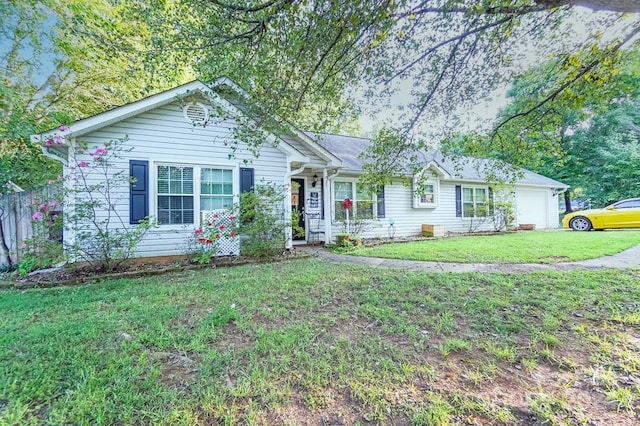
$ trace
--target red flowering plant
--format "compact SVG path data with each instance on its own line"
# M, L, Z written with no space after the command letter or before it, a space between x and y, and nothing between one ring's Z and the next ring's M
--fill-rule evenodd
M210 263L213 256L230 255L235 255L238 251L238 222L237 217L232 211L226 210L215 210L217 211L203 212L202 223L200 227L194 230L187 244L187 250L192 256L192 261L202 264Z

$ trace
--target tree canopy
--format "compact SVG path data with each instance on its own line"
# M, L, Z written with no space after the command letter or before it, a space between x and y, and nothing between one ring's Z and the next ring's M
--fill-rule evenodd
M562 69L556 61L549 61L531 69L516 78L509 92L512 103L501 112L490 134L470 134L448 141L446 147L452 151L479 156L497 158L518 166L526 167L571 185L573 196L601 206L621 199L635 197L640 189L640 162L638 142L640 135L640 115L637 111L640 104L640 52L630 50L607 76L605 84L594 84L586 80L570 90L565 91L546 103L531 114L514 116L514 111L519 111L539 102L540 87L558 78L556 74ZM567 211L572 210L568 192L565 198Z
M417 149L461 126L460 118L490 92L521 72L523 64L554 58L558 77L539 87L536 101L504 117L500 129L519 117L539 113L546 104L565 94L574 94L577 103L584 88L603 89L617 69L617 63L638 40L640 29L640 7L635 1L567 0L348 0L339 2L316 0L180 1L176 0L115 2L105 0L50 0L34 3L2 3L2 31L12 47L2 60L3 82L12 94L1 101L24 107L12 107L1 117L3 129L15 111L28 111L33 128L44 127L44 116L57 124L99 111L183 81L191 67L204 82L224 75L232 78L262 103L264 109L311 130L334 130L363 111L390 109L396 112L382 138L403 148L397 152L398 161L411 161ZM44 80L33 80L34 64L54 63L53 71L46 69ZM24 58L24 53L44 55L45 61L34 62Z
M183 2L167 8L168 1L157 7L131 3L130 14L140 21L152 20L158 34L149 53L178 50L197 61L198 70L204 78L227 74L285 116L306 125L308 108L316 112L315 121L345 112L340 100L349 100L352 107L362 103L362 94L371 96L379 108L395 93L406 100L397 105L403 132L409 134L416 129L424 130L435 115L454 113L453 107L470 107L498 84L507 81L520 71L517 66L525 52L541 57L556 55L566 68L563 78L546 88L544 99L553 97L596 72L624 46L629 45L640 30L637 3L629 1L499 0L469 1L350 0L339 2L300 0L260 0L241 3L212 0L206 2ZM590 7L598 13L576 10L577 5ZM586 25L575 25L579 20Z
M112 108L150 93L182 82L185 71L189 65L176 62L169 66L172 56L163 58L163 66L146 66L139 53L146 44L150 31L147 26L131 27L124 21L121 8L101 0L49 0L34 2L0 2L0 134L0 192L4 191L9 180L25 188L36 186L58 175L60 165L47 159L29 141L29 135L47 129ZM101 41L100 35L114 30L120 33L134 49L114 51L108 49Z

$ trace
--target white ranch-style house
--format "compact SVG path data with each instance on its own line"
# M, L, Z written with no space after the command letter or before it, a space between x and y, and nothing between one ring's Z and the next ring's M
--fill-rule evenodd
M124 200L111 207L133 224L148 216L157 218L159 225L150 230L138 247L137 257L149 257L181 254L184 250L183 242L200 224L201 213L221 209L237 202L240 192L251 190L254 185L273 183L292 188L285 200L285 220L290 220L291 210L299 210L304 234L295 237L303 242L334 241L337 234L346 230L343 200L348 197L354 203L349 217L363 227L364 238L418 236L423 224L437 225L443 232L467 232L474 222L477 230L492 230L494 225L483 217L493 199L494 191L483 177L473 158L457 164L435 151L424 155L423 177L427 179L417 192L410 176L399 176L375 194L363 189L358 183L363 163L359 155L372 141L362 138L305 132L288 125L288 134L280 137L263 130L264 141L257 157L237 139L239 122L252 119L245 114L246 94L231 80L223 78L210 85L195 81L70 124L62 132L58 129L32 136L33 142L42 144L44 154L63 162L66 176L72 164L91 160L90 152L78 150L81 141L91 147L100 146L111 140L126 138L126 149L119 165L136 180L129 188L123 187L117 199ZM515 224L532 224L539 228L558 228L558 194L568 188L565 184L523 169L521 177L506 193L515 202ZM64 237L69 243L73 238L73 233L66 228ZM49 146L43 142L53 138L60 142ZM288 245L295 242L289 228ZM235 142L237 147L232 153L230 148Z

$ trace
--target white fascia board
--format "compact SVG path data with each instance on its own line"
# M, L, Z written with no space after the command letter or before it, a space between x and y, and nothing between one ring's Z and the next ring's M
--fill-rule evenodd
M308 147L322 158L325 158L327 161L329 166L338 167L342 167L342 162L339 158L323 147L310 137L303 132L292 126L294 135L307 145Z
M509 183L506 184L515 187L526 187L547 189L560 188L564 188L568 190L569 186L562 184L558 185L548 184L534 184L519 182ZM446 179L448 182L464 184L470 184L479 185L477 184L489 185L489 181L483 180L462 179L456 178L452 178L450 179Z
M565 190L569 188L569 186L564 184L557 185L549 184L537 184L519 183L519 182L514 184L514 186L519 187L544 188L542 189L565 189Z
M199 81L194 81L177 87L148 97L72 123L64 134L64 138L78 137L107 126L139 114L148 111L175 101L177 97L210 90L208 86ZM38 135L32 135L30 139L34 142L40 142L53 135L59 130L53 129Z
M435 173L440 177L444 179L450 179L451 177L449 173L443 167L439 165L436 161L432 160L426 165L425 170L431 170Z
M313 152L317 154L322 158L326 159L328 163L327 165L331 167L342 167L342 161L336 156L327 150L306 134L289 123L286 124L292 129L292 135L298 138L310 148ZM221 85L226 85L234 90L249 102L254 102L249 94L245 90L230 79L226 77L222 77L214 82L211 87L215 87ZM286 121L279 117L272 115L273 119L279 122Z

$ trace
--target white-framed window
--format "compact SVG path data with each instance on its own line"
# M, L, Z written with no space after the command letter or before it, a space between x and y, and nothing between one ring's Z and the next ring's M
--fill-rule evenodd
M438 193L439 186L437 181L431 179L426 182L419 185L415 184L416 189L414 199L414 208L433 208L437 207Z
M344 198L349 198L352 202L352 208L350 214L350 218L371 219L377 217L377 196L355 180L345 180L339 181L337 180L333 182L334 213L334 219L337 221L342 221L346 219L346 211L343 204Z
M226 208L232 208L234 203L234 196L237 192L234 168L226 166L221 167L205 165L179 164L156 164L156 216L160 225L174 225L195 224L199 221L200 211L208 211Z
M194 223L194 187L193 183L194 171L193 167L185 166L159 165L157 171L157 217L160 224L189 224Z
M226 208L233 205L233 171L229 169L209 168L202 168L200 182L201 187L200 204L200 209L208 211Z
M486 187L470 187L462 186L462 215L467 218L476 217L485 217L489 215L489 189Z

